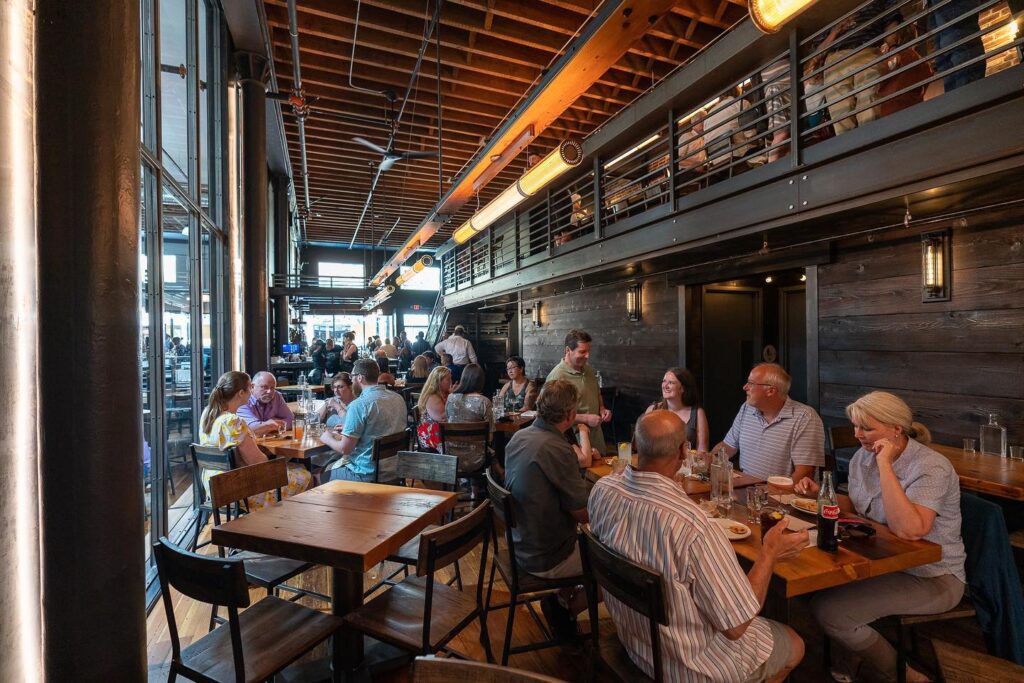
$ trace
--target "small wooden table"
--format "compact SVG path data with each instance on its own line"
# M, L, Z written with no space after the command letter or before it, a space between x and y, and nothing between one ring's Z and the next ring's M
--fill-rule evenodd
M283 393L287 392L292 393L296 393L301 392L303 388L299 385L283 385L276 387L278 391ZM322 384L310 384L306 387L315 393L322 393L324 390L326 385Z
M450 492L336 480L213 528L212 541L216 544L330 566L332 570L332 613L341 617L362 604L364 574L453 508L458 495ZM334 642L334 679L340 680L344 663L353 668L362 660L362 640L356 632L343 629Z
M1024 462L981 453L971 456L966 456L961 448L932 443L929 447L947 457L959 476L961 488L998 497L1016 500L1024 500Z
M319 441L314 442L306 440L300 442L292 438L292 431L287 431L273 437L263 438L257 438L256 444L268 455L299 461L311 472L313 467L312 458L317 455L330 452L331 448Z

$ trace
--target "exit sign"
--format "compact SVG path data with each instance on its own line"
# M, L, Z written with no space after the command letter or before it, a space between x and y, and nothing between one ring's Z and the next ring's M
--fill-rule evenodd
M421 310L421 305L418 304L414 304L411 306L411 310L417 311Z

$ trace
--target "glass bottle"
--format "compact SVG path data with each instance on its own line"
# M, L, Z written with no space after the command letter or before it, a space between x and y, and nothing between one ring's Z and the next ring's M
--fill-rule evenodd
M1001 457L1006 457L1007 451L1007 431L1005 427L998 424L998 417L996 413L989 413L989 424L983 424L980 428L980 452L984 454L995 455Z
M594 374L596 374L596 378L597 382L599 388L603 388L604 384L602 376L599 370Z
M838 548L838 525L840 510L833 485L832 472L825 470L817 502L817 517L817 548L829 552L835 552Z

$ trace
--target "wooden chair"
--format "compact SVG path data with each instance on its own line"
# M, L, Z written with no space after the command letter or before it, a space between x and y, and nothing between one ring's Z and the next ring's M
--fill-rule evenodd
M395 479L402 480L406 483L419 480L425 483L438 485L445 490L454 491L457 484L457 460L455 456L426 452L399 451L396 458ZM384 585L395 585L394 579L400 572L408 576L410 567L415 566L418 560L420 535L405 544L396 552L388 557L387 561L402 565L401 567L366 591L364 597L368 596ZM458 562L456 562L454 577L447 584L457 583L459 590L463 588ZM425 531L436 529L439 525L431 524Z
M176 547L164 537L153 546L172 647L169 681L173 682L178 675L197 681L266 681L341 628L339 618L270 595L251 607L245 568L243 560L199 556ZM182 650L173 609L171 588L196 601L227 605L228 622ZM239 608L249 608L240 614Z
M602 658L602 645L598 627L598 587L623 604L648 619L655 681L662 681L664 677L660 645L659 625L667 626L668 620L662 576L608 548L586 527L580 537L582 559L587 587L592 640L595 650L589 663L608 666ZM623 661L631 668L625 680L651 680L627 657L617 657L616 662ZM617 636L610 645L621 653L625 651Z
M373 439L372 454L374 465L374 483L389 483L399 478L394 474L399 451L409 450L409 429Z
M829 445L825 455L826 469L832 472L834 477L838 477L838 468L837 451L850 448L860 448L860 443L855 436L854 429L851 425L832 426L828 429ZM848 492L848 485L844 483L837 485L837 491L844 494Z
M1001 681L1024 680L1024 667L1010 661L934 639L932 643L944 683L977 683L985 681Z
M284 459L273 459L263 463L239 468L213 476L210 480L210 495L213 508L214 523L218 526L222 523L221 508L226 510L226 521L230 521L234 510L236 516L241 514L249 497L276 489L277 502L281 501L281 488L288 485L287 464ZM278 589L286 590L294 594L290 600L294 601L305 595L327 602L332 601L329 596L288 585L283 583L316 566L315 564L248 551L241 552L228 550L230 558L245 560L246 577L249 583L266 589L268 597L277 594ZM217 619L218 605L214 603L211 614L210 629L212 630ZM219 557L225 557L225 548L218 546Z
M413 673L413 683L495 683L566 683L562 680L527 671L473 661L464 661L430 656L415 658Z
M385 642L418 655L432 654L440 650L451 651L445 646L474 619L480 620L480 636L488 661L493 661L489 640L482 592L491 520L491 506L486 502L467 515L439 528L424 532L420 537L416 576L406 579L346 615L343 619L346 626ZM458 561L477 547L481 547L481 557L477 580L475 597L434 580L437 571Z
M200 547L198 540L201 532L208 522L212 513L213 509L208 497L207 488L203 485L202 476L203 470L222 472L233 470L237 461L237 454L235 446L223 450L210 446L204 446L194 443L189 446L193 467L193 490L198 502L197 508L198 512L195 534L189 549L196 549Z
M516 560L513 530L516 526L511 492L497 483L489 469L486 474L488 495L493 511L494 523L492 529L494 548L485 604L487 611L508 608L507 622L500 663L506 666L510 655L561 645L562 641L555 638L533 607L533 603L551 595L559 589L584 584L583 576L554 579L547 579L530 574L519 567ZM513 626L516 608L521 605L525 606L545 637L544 641L512 647ZM508 602L492 605L491 600L496 569L511 594ZM499 526L503 532L505 540L505 550L501 548L498 540Z

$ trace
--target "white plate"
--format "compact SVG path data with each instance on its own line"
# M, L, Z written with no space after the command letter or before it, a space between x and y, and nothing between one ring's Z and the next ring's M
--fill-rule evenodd
M802 512L810 514L817 514L817 500L808 498L796 497L790 501L790 505L794 508Z
M729 540L741 540L751 536L751 530L744 524L731 519L719 518L715 518L709 521L711 521L719 526ZM742 529L742 532L737 530Z
M537 412L534 410L528 410L530 411L525 411L520 413L521 418L532 418L536 416Z

